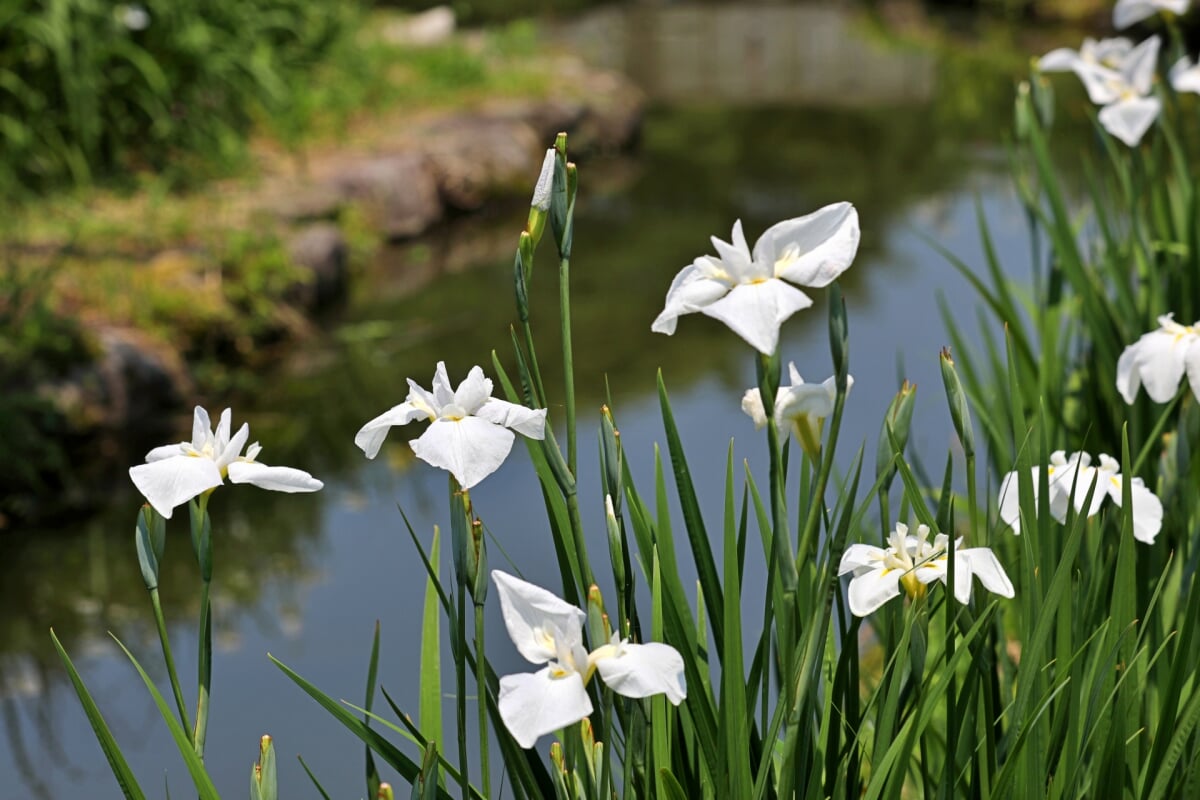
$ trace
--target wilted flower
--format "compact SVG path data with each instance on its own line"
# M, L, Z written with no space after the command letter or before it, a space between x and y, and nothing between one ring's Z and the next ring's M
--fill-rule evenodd
M789 426L796 435L805 451L812 457L816 457L820 449L820 434L824 419L833 413L836 399L836 375L819 384L806 384L794 364L789 362L790 386L780 386L776 394L774 414L775 423L782 432ZM767 425L768 419L758 387L745 391L741 405L742 409L754 422L757 430ZM847 392L853 384L853 376L847 376Z
M908 526L898 522L895 529L890 535L888 548L880 548L864 544L852 544L845 550L839 567L838 576L854 572L848 588L848 601L852 613L860 617L868 616L889 600L900 595L901 589L914 599L925 595L929 583L939 579L945 586L948 578L948 536L938 533L931 545L927 540L931 529L925 524L918 525L916 537L908 535ZM1014 589L1002 566L989 548L960 548L961 539L957 539L954 553L955 581L953 595L963 605L970 601L972 577L978 577L983 586L994 593L1007 598L1014 597Z
M1134 343L1126 347L1118 360L1116 386L1127 403L1133 404L1140 387L1144 385L1147 393L1155 403L1167 403L1173 398L1186 372L1193 394L1200 400L1200 335L1197 331L1200 322L1187 326L1174 322L1172 313L1158 317L1159 329L1144 334Z
M522 747L531 748L539 737L588 717L593 709L585 687L597 670L607 685L617 693L635 699L663 693L672 704L678 705L687 697L682 656L672 647L663 643L632 644L614 635L611 641L588 654L583 644L582 627L586 614L542 588L495 569L491 574L498 590L504 621L510 636L520 653L532 663L547 665L538 672L503 676L499 683L498 710L508 730Z
M652 324L652 331L673 335L678 316L699 311L723 322L760 352L769 355L776 349L780 325L794 313L813 304L811 298L791 284L817 288L827 286L849 267L857 251L860 235L857 213L851 204L845 202L828 205L811 214L775 224L757 240L752 252L747 244L740 220L735 222L730 243L711 237L718 256L702 256L677 274L667 294L665 307Z
M1123 500L1123 479L1118 461L1106 454L1100 454L1100 467L1091 467L1091 455L1077 451L1068 457L1062 450L1053 452L1046 468L1050 494L1049 505L1051 516L1059 522L1065 522L1068 510L1072 503L1078 513L1083 513L1088 493L1096 485L1086 516L1090 517L1098 513L1105 498L1109 497L1120 507ZM1141 478L1133 477L1131 483L1134 535L1138 541L1151 544L1161 529L1163 510L1160 499L1145 486ZM1001 520L1019 534L1020 504L1018 475L1015 471L1006 474L1000 485L999 514ZM1037 508L1040 468L1035 466L1032 471L1034 493L1033 508Z
M355 442L370 459L376 456L391 427L419 420L428 420L432 423L424 433L410 444L417 457L436 467L450 471L463 489L469 489L500 467L510 451L515 437L512 431L539 440L544 438L546 411L530 409L491 397L493 384L478 366L473 367L456 390L451 388L444 362L438 362L430 393L409 379L410 391L404 402L365 424L355 436Z
M224 409L216 430L212 430L209 416L205 409L197 406L194 411L192 441L158 447L146 454L146 463L130 468L129 473L135 485L156 511L165 518L171 518L174 508L222 484L225 477L232 483L249 483L266 489L291 493L317 491L324 484L304 471L287 467L269 466L255 461L261 449L257 442L251 444L243 457L241 453L249 438L249 429L246 423L231 437L231 409Z
M1179 15L1186 13L1191 0L1118 0L1113 11L1113 22L1116 29L1121 30L1161 12Z

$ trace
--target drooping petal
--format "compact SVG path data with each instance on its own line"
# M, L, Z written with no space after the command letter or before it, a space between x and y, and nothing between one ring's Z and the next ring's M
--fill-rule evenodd
M1154 15L1160 11L1169 11L1176 14L1182 14L1186 12L1190 0L1118 0L1113 11L1113 24L1116 29L1122 30Z
M525 673L502 676L499 683L498 710L506 727L521 747L530 749L541 736L551 733L581 720L590 715L593 709L581 676L576 672L570 672L558 678L552 676L557 667L548 666L535 673Z
M844 575L852 571L869 570L879 569L886 555L886 551L881 548L860 543L856 543L848 546L845 550L839 565L838 576Z
M1169 82L1176 92L1187 92L1200 93L1200 64L1195 64L1186 56L1177 61L1169 71Z
M532 439L541 440L545 438L546 409L533 409L494 398L490 398L473 413L479 418L514 430Z
M208 490L222 484L222 478L219 469L214 461L204 458L180 455L129 468L129 474L136 487L161 516L170 519L174 508Z
M312 477L308 472L286 466L271 466L251 461L234 461L228 465L228 477L231 483L248 483L264 489L289 493L312 492L323 488L323 482Z
M764 427L768 423L768 418L761 397L761 391L757 388L753 388L746 391L741 402L741 409L753 420L756 430Z
M899 580L903 571L899 569L885 569L882 568L859 574L851 580L848 589L849 606L854 615L864 617L872 613L889 600L900 595Z
M185 454L185 448L191 447L190 443L184 442L184 443L165 445L154 448L146 454L145 461L149 463Z
M1020 509L1019 484L1017 472L1013 471L1006 474L1001 482L999 493L998 510L1000 519L1007 525L1012 528L1014 534L1020 535ZM1032 468L1033 508L1037 508L1040 468L1036 466Z
M1200 401L1200 339L1195 339L1188 347L1185 358L1185 366L1190 388L1197 400Z
M556 633L567 637L570 641L561 643L569 647L582 642L582 624L586 616L582 610L571 605L547 590L498 570L493 570L491 574L499 595L503 618L510 637L521 654L532 663L539 664L552 660L557 656L559 643L553 640Z
M723 297L730 289L729 284L711 276L695 264L685 267L676 277L667 294L664 309L655 319L651 328L653 332L671 335L675 332L677 318L682 315L699 311Z
M738 285L723 297L700 310L705 314L723 322L755 348L765 355L771 355L777 347L779 330L782 323L797 311L811 306L813 301L803 292L777 279L768 279L759 283Z
M485 376L481 367L475 365L469 372L466 378L461 382L454 395L454 403L462 408L469 414L474 415L481 406L491 398L493 387L492 381Z
M1164 330L1157 330L1144 335L1137 341L1138 349L1135 362L1141 380L1148 394L1154 402L1161 404L1169 402L1174 396L1186 369L1185 362L1186 351L1182 339Z
M1014 588L1003 567L991 549L982 547L956 550L956 555L965 561L969 566L971 574L978 578L985 588L994 594L1007 598L1012 598L1016 595Z
M1036 65L1038 70L1042 72L1056 72L1073 70L1081 58L1080 52L1070 48L1057 48L1038 58Z
M1130 147L1135 147L1141 140L1143 136L1157 118L1161 109L1161 101L1155 97L1131 97L1105 106L1100 112L1098 119L1107 131Z
M407 401L396 406L365 424L357 433L354 440L355 444L363 450L367 458L372 459L376 457L389 430L393 426L403 425L418 419L432 419L431 410L419 407Z
M1131 482L1131 495L1133 514L1134 539L1152 545L1162 526L1163 507L1159 498L1146 487L1140 478L1133 478ZM1118 506L1122 506L1122 496L1120 488L1112 496Z
M644 644L621 644L616 647L617 654L595 659L595 666L605 683L618 694L633 698L641 698L664 693L673 705L679 705L686 697L686 685L682 655L674 648L665 644L653 642Z
M457 420L435 420L418 439L409 443L417 457L434 466L451 472L463 489L470 489L499 468L509 453L515 436L508 429L477 417L467 417Z
M778 223L767 230L754 245L754 261L774 265L774 276L802 286L820 288L829 284L850 266L856 254L860 237L858 215L853 205L846 201L826 206L808 215Z
M1141 385L1140 375L1136 365L1140 342L1135 342L1124 349L1118 360L1116 380L1116 387L1127 404L1133 404Z

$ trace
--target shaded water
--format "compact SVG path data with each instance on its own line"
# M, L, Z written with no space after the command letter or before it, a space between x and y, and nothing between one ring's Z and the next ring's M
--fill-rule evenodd
M607 561L594 436L607 379L628 456L643 492L651 490L653 443L663 441L654 374L662 366L705 511L718 515L728 444L761 475L766 447L738 406L754 375L752 350L718 323L699 315L684 317L671 338L649 332L672 276L740 218L752 238L773 222L843 199L856 203L864 231L859 257L843 281L850 315L852 391L843 432L843 465L863 441L870 466L883 412L903 376L920 384L914 446L936 466L953 438L938 374L937 352L947 341L935 301L940 294L964 319L973 319L974 295L922 237L929 235L970 262L980 263L974 203L979 196L1007 265L1020 276L1028 250L1021 216L998 162L998 132L1007 129L1011 78L907 49L896 56L923 82L917 91L835 103L847 84L809 96L776 93L758 98L661 94L645 125L643 147L635 159L583 163L572 275L584 517L599 575ZM299 752L335 796L362 795L362 748L265 658L268 651L334 696L361 703L373 622L383 624L380 682L405 711L416 707L417 646L424 574L396 508L402 506L423 540L446 519L446 476L411 457L404 430L394 430L378 460L367 462L351 441L360 424L404 398L407 376L427 385L437 360L447 361L453 381L477 363L490 373L493 348L508 365L512 249L525 212L515 207L461 222L422 241L386 252L357 285L345 310L262 381L261 391L233 411L264 444L263 461L306 468L327 483L318 495L284 496L247 487L222 488L212 500L216 554L214 692L207 758L222 794L242 796L260 733L276 737L283 797L314 795L293 755ZM130 534L139 500L130 489L103 513L67 529L6 534L0 575L0 800L55 796L118 797L118 791L50 645L46 629L54 626L93 691L148 793L163 797L164 770L174 795L188 795L187 774L137 676L105 634L111 629L150 667L159 658ZM532 469L520 444L504 467L472 491L475 506L496 537L491 565L506 568L502 547L528 579L556 586L557 573ZM171 526L161 588L186 694L193 695L198 582L182 514ZM830 373L823 292L814 292L818 305L784 325L780 353L811 380ZM533 279L532 300L548 389L558 399L556 285L545 247ZM526 669L490 608L494 624L487 642L499 673ZM830 75L844 75L858 50L822 50ZM687 74L641 74L648 88L686 83ZM789 23L746 17L747 30L776 30ZM871 58L881 74L889 72L886 47ZM185 436L191 415L180 415L177 435ZM113 459L111 470L124 472L130 462ZM838 31L857 30L841 16Z

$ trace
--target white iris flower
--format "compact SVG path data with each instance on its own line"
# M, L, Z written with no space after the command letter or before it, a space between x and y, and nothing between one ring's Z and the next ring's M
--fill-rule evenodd
M790 426L804 449L812 458L820 451L820 435L824 419L833 413L836 399L836 377L831 377L819 384L805 383L794 364L789 362L790 386L780 386L776 395L774 417L777 426L783 432ZM754 422L757 430L767 425L768 419L758 387L745 391L741 405L742 409ZM853 378L847 375L847 392L853 384Z
M797 311L812 306L812 299L794 285L818 288L828 285L850 266L856 253L860 236L857 212L851 204L844 202L830 205L806 216L787 220L770 227L749 249L740 220L734 223L731 243L711 237L718 256L702 256L677 274L668 291L665 306L652 325L652 331L672 335L679 316L698 311L723 322L755 348L768 356L775 351L781 324Z
M1099 120L1107 131L1130 147L1136 146L1161 112L1161 101L1156 97L1150 96L1161 39L1154 35L1141 43L1122 58L1114 68L1081 62L1074 67L1093 102L1103 107L1099 114Z
M1090 454L1075 451L1069 457L1062 450L1053 452L1046 468L1050 494L1049 507L1052 518L1064 523L1072 502L1077 513L1085 513L1084 504L1094 483L1095 487L1090 506L1085 510L1088 518L1098 513L1105 499L1110 497L1117 506L1121 506L1123 501L1122 489L1123 479L1118 461L1106 454L1099 455L1100 466L1092 467ZM1135 477L1130 480L1133 511L1134 538L1151 545L1161 529L1163 514L1162 504L1158 497L1145 486L1141 478ZM999 502L999 517L1019 535L1020 503L1017 472L1006 473L1001 483ZM1040 468L1035 466L1032 470L1034 493L1034 506L1036 509Z
M948 578L948 536L938 533L932 544L928 542L929 526L922 524L918 526L916 536L908 535L908 526L898 522L895 529L890 535L888 548L881 548L863 544L852 544L846 550L840 563L838 576L853 573L848 589L848 601L852 613L860 617L868 616L889 600L900 595L902 590L914 599L924 596L929 583L939 579L945 586ZM955 583L952 594L962 604L969 604L972 588L972 578L977 577L987 590L1010 599L1016 594L1010 580L996 557L989 548L960 548L961 538L955 545Z
M493 384L478 366L473 367L457 389L452 389L444 362L438 362L431 393L408 379L410 390L405 401L365 424L355 436L355 442L370 459L376 456L391 427L419 420L430 420L431 426L410 445L417 457L436 467L450 471L463 489L469 489L499 468L509 453L515 437L512 430L537 440L544 439L546 409L534 410L491 397Z
M1190 92L1200 94L1200 64L1193 63L1191 59L1185 56L1176 62L1169 72L1169 81L1176 92Z
M1037 59L1037 68L1043 72L1056 72L1075 71L1082 65L1100 66L1111 69L1119 69L1123 59L1134 49L1134 42L1126 37L1117 37L1098 40L1087 37L1078 51L1070 48L1058 48Z
M586 614L542 588L495 569L491 575L497 587L504 621L510 636L520 653L532 663L547 665L537 672L503 676L499 683L498 710L508 730L523 748L531 748L538 738L586 718L594 711L585 686L597 671L606 684L618 694L636 699L664 693L672 704L678 705L687 697L682 656L672 647L663 643L632 644L614 635L611 641L588 654L583 644L582 627Z
M1113 19L1114 27L1119 30L1127 28L1160 12L1181 15L1187 12L1191 0L1118 0L1113 11Z
M1145 334L1124 350L1118 361L1116 383L1118 390L1127 403L1133 404L1140 387L1144 386L1148 394L1155 403L1168 403L1174 396L1185 373L1194 394L1200 400L1200 322L1185 326L1175 322L1171 313L1158 318L1160 328Z
M304 471L288 467L268 466L255 460L262 449L257 442L251 444L243 457L242 452L249 438L249 426L245 424L231 437L231 410L225 408L214 431L205 408L197 406L194 411L192 441L153 448L146 456L147 463L130 468L129 473L135 485L155 510L165 518L171 518L174 508L222 484L226 477L233 483L249 483L266 489L291 493L316 491L322 488L323 483Z

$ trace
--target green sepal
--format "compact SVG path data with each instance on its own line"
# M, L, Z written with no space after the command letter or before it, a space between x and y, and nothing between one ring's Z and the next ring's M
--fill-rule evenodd
M165 548L165 520L148 504L143 506L139 512L135 530L135 541L139 564L147 590L154 591L158 586L160 564Z

